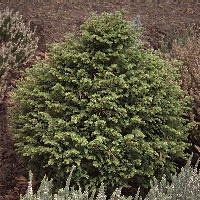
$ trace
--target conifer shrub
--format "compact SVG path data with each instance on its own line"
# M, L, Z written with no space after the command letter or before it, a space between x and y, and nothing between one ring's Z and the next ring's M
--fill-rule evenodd
M11 84L13 77L15 77L26 63L29 61L34 54L37 47L37 38L34 37L34 32L30 31L30 26L24 23L22 17L18 12L14 14L11 10L7 9L0 12L0 102L5 100L5 96L7 92L8 88Z
M190 124L183 115L188 111L187 98L176 82L178 77L177 69L150 51L144 50L139 39L139 31L133 31L133 24L123 20L123 13L117 12L113 14L104 13L100 16L94 15L81 27L80 36L68 35L63 43L52 45L49 56L49 61L38 63L27 71L23 82L19 83L15 95L16 106L13 111L13 126L17 142L18 152L25 158L25 162L37 177L42 179L45 174L53 178L56 187L62 187L66 179L66 175L72 165L76 165L76 172L72 178L72 185L76 186L87 187L91 190L100 186L104 182L105 191L111 193L116 187L135 183L145 187L145 183L138 182L133 178L142 176L145 181L157 174L168 173L176 169L175 159L185 157L184 151L187 146L187 134Z

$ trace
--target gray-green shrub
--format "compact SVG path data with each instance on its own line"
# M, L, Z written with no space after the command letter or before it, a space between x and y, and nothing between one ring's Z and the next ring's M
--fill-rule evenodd
M14 75L16 75L25 64L31 59L35 52L37 47L37 38L34 37L34 32L30 31L30 26L24 23L22 17L18 12L14 14L11 10L8 9L0 11L0 102L4 101L6 93Z
M200 198L200 175L198 170L197 169L199 163L198 161L194 169L191 166L191 158L187 163L185 167L180 170L182 171L178 174L173 175L172 178L171 183L168 183L165 176L164 176L160 182L158 182L154 177L154 179L151 184L151 188L145 200L199 200Z
M198 163L196 165L194 169L191 166L191 158L187 163L185 167L183 167L180 173L172 176L172 182L169 184L164 176L160 182L155 179L155 177L151 184L151 188L149 192L144 200L200 200L200 175L197 169ZM88 190L83 191L81 188L79 190L75 190L72 188L70 188L70 182L72 175L72 170L66 183L66 187L59 190L58 194L53 195L51 190L52 188L52 181L50 181L45 177L42 182L37 194L33 194L31 185L32 175L29 183L29 187L25 196L21 197L21 200L53 200L51 199L58 200L62 200L66 199L71 200L83 200L81 199L90 200L106 200L107 198L104 191L103 184L98 191L98 194L95 199L95 193L90 194ZM116 189L110 199L115 200L131 200L131 197L125 197L121 195L121 189ZM134 200L142 200L138 193Z
M94 189L92 193L88 190L83 190L80 188L77 190L72 187L70 187L70 182L72 177L73 169L72 169L68 178L66 182L66 186L63 188L59 190L57 194L53 194L52 191L53 186L52 181L51 179L50 182L46 176L44 177L38 190L35 194L33 193L32 182L32 173L30 172L29 174L30 180L28 184L28 188L26 194L23 196L21 196L20 200L84 200L104 200L108 199L105 193L103 182L98 190ZM120 188L115 190L109 199L112 200L130 200L133 198L121 195L121 190Z
M104 13L99 16L93 15L81 28L80 36L69 35L64 43L53 45L47 62L39 63L27 71L24 81L19 84L15 97L16 106L13 111L13 121L18 150L26 160L28 166L39 179L45 175L54 179L56 187L62 187L71 166L76 164L76 172L73 177L72 183L83 187L87 186L91 189L98 187L103 181L107 193L111 193L117 186L129 184L135 176L142 177L147 181L156 174L169 173L176 170L175 159L185 157L184 150L188 146L187 139L188 123L184 115L188 108L186 104L187 99L177 83L178 73L176 67L163 60L153 52L143 49L138 37L138 32L133 31L133 25L123 19L123 15L119 12L112 14ZM145 182L139 183L135 180L131 182L145 186Z

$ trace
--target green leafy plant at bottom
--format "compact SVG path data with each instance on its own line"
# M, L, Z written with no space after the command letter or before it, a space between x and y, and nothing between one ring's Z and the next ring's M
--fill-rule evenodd
M160 182L155 178L151 183L151 188L145 199L146 200L200 200L200 175L198 170L198 166L199 162L195 165L194 170L191 166L191 157L187 163L185 167L183 167L180 173L173 175L171 183L168 183L164 175ZM101 185L97 192L94 190L91 195L87 189L83 190L80 188L76 191L72 186L70 189L70 182L74 168L73 167L66 182L65 188L60 189L57 194L52 194L52 179L49 181L47 177L44 177L38 190L36 194L33 194L32 185L32 173L29 174L30 179L26 195L21 196L20 200L67 200L65 199L72 200L104 200L108 199L105 193L103 183ZM130 200L134 198L131 197L126 197L121 195L121 188L117 188L113 193L110 198L110 200ZM139 195L139 189L134 199L134 200L143 200Z

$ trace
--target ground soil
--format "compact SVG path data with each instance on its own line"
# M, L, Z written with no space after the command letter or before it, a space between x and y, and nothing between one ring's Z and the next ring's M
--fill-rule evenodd
M47 50L47 44L54 42L59 42L63 41L65 35L71 32L78 32L82 23L93 13L111 12L122 9L128 11L126 18L132 21L138 14L143 25L143 39L148 42L148 46L155 49L163 48L163 44L169 48L172 40L184 35L190 29L194 26L198 26L200 22L200 4L198 0L189 1L183 0L166 0L161 1L157 0L79 0L33 0L29 1L25 0L0 0L0 10L1 10L7 7L19 12L23 15L26 22L30 22L31 27L36 29L36 34L39 38L39 43L38 52L43 52L44 54ZM11 131L9 131L7 109L7 107L11 104L8 101L0 103L0 200L12 200L19 199L19 194L25 192L27 184L27 170L20 160L15 151L14 142ZM43 59L42 53L38 53Z

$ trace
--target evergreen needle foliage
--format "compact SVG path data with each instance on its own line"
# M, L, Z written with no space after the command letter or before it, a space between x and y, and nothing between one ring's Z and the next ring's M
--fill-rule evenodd
M87 187L92 190L104 183L105 190L111 193L116 187L129 184L134 177L142 177L146 180L156 174L168 173L175 170L175 158L185 158L184 150L187 146L187 139L188 123L182 114L187 111L186 98L183 92L176 83L177 77L177 69L150 51L144 50L138 38L139 32L133 30L133 24L124 20L120 11L113 14L104 13L99 16L93 15L81 28L80 36L68 35L64 43L52 45L49 61L37 64L27 71L24 81L18 84L18 88L15 95L15 101L17 106L13 111L13 121L18 150L24 157L29 167L39 179L45 175L54 179L56 188L63 186L66 179L66 175L72 165L76 165L76 172L72 179L72 185L76 186ZM144 182L140 183L138 178L138 184L145 186Z
M4 101L6 93L11 82L13 77L21 70L22 66L28 62L34 54L37 47L37 38L34 38L34 32L31 31L29 26L24 24L22 17L18 12L14 13L8 9L0 12L0 101Z

